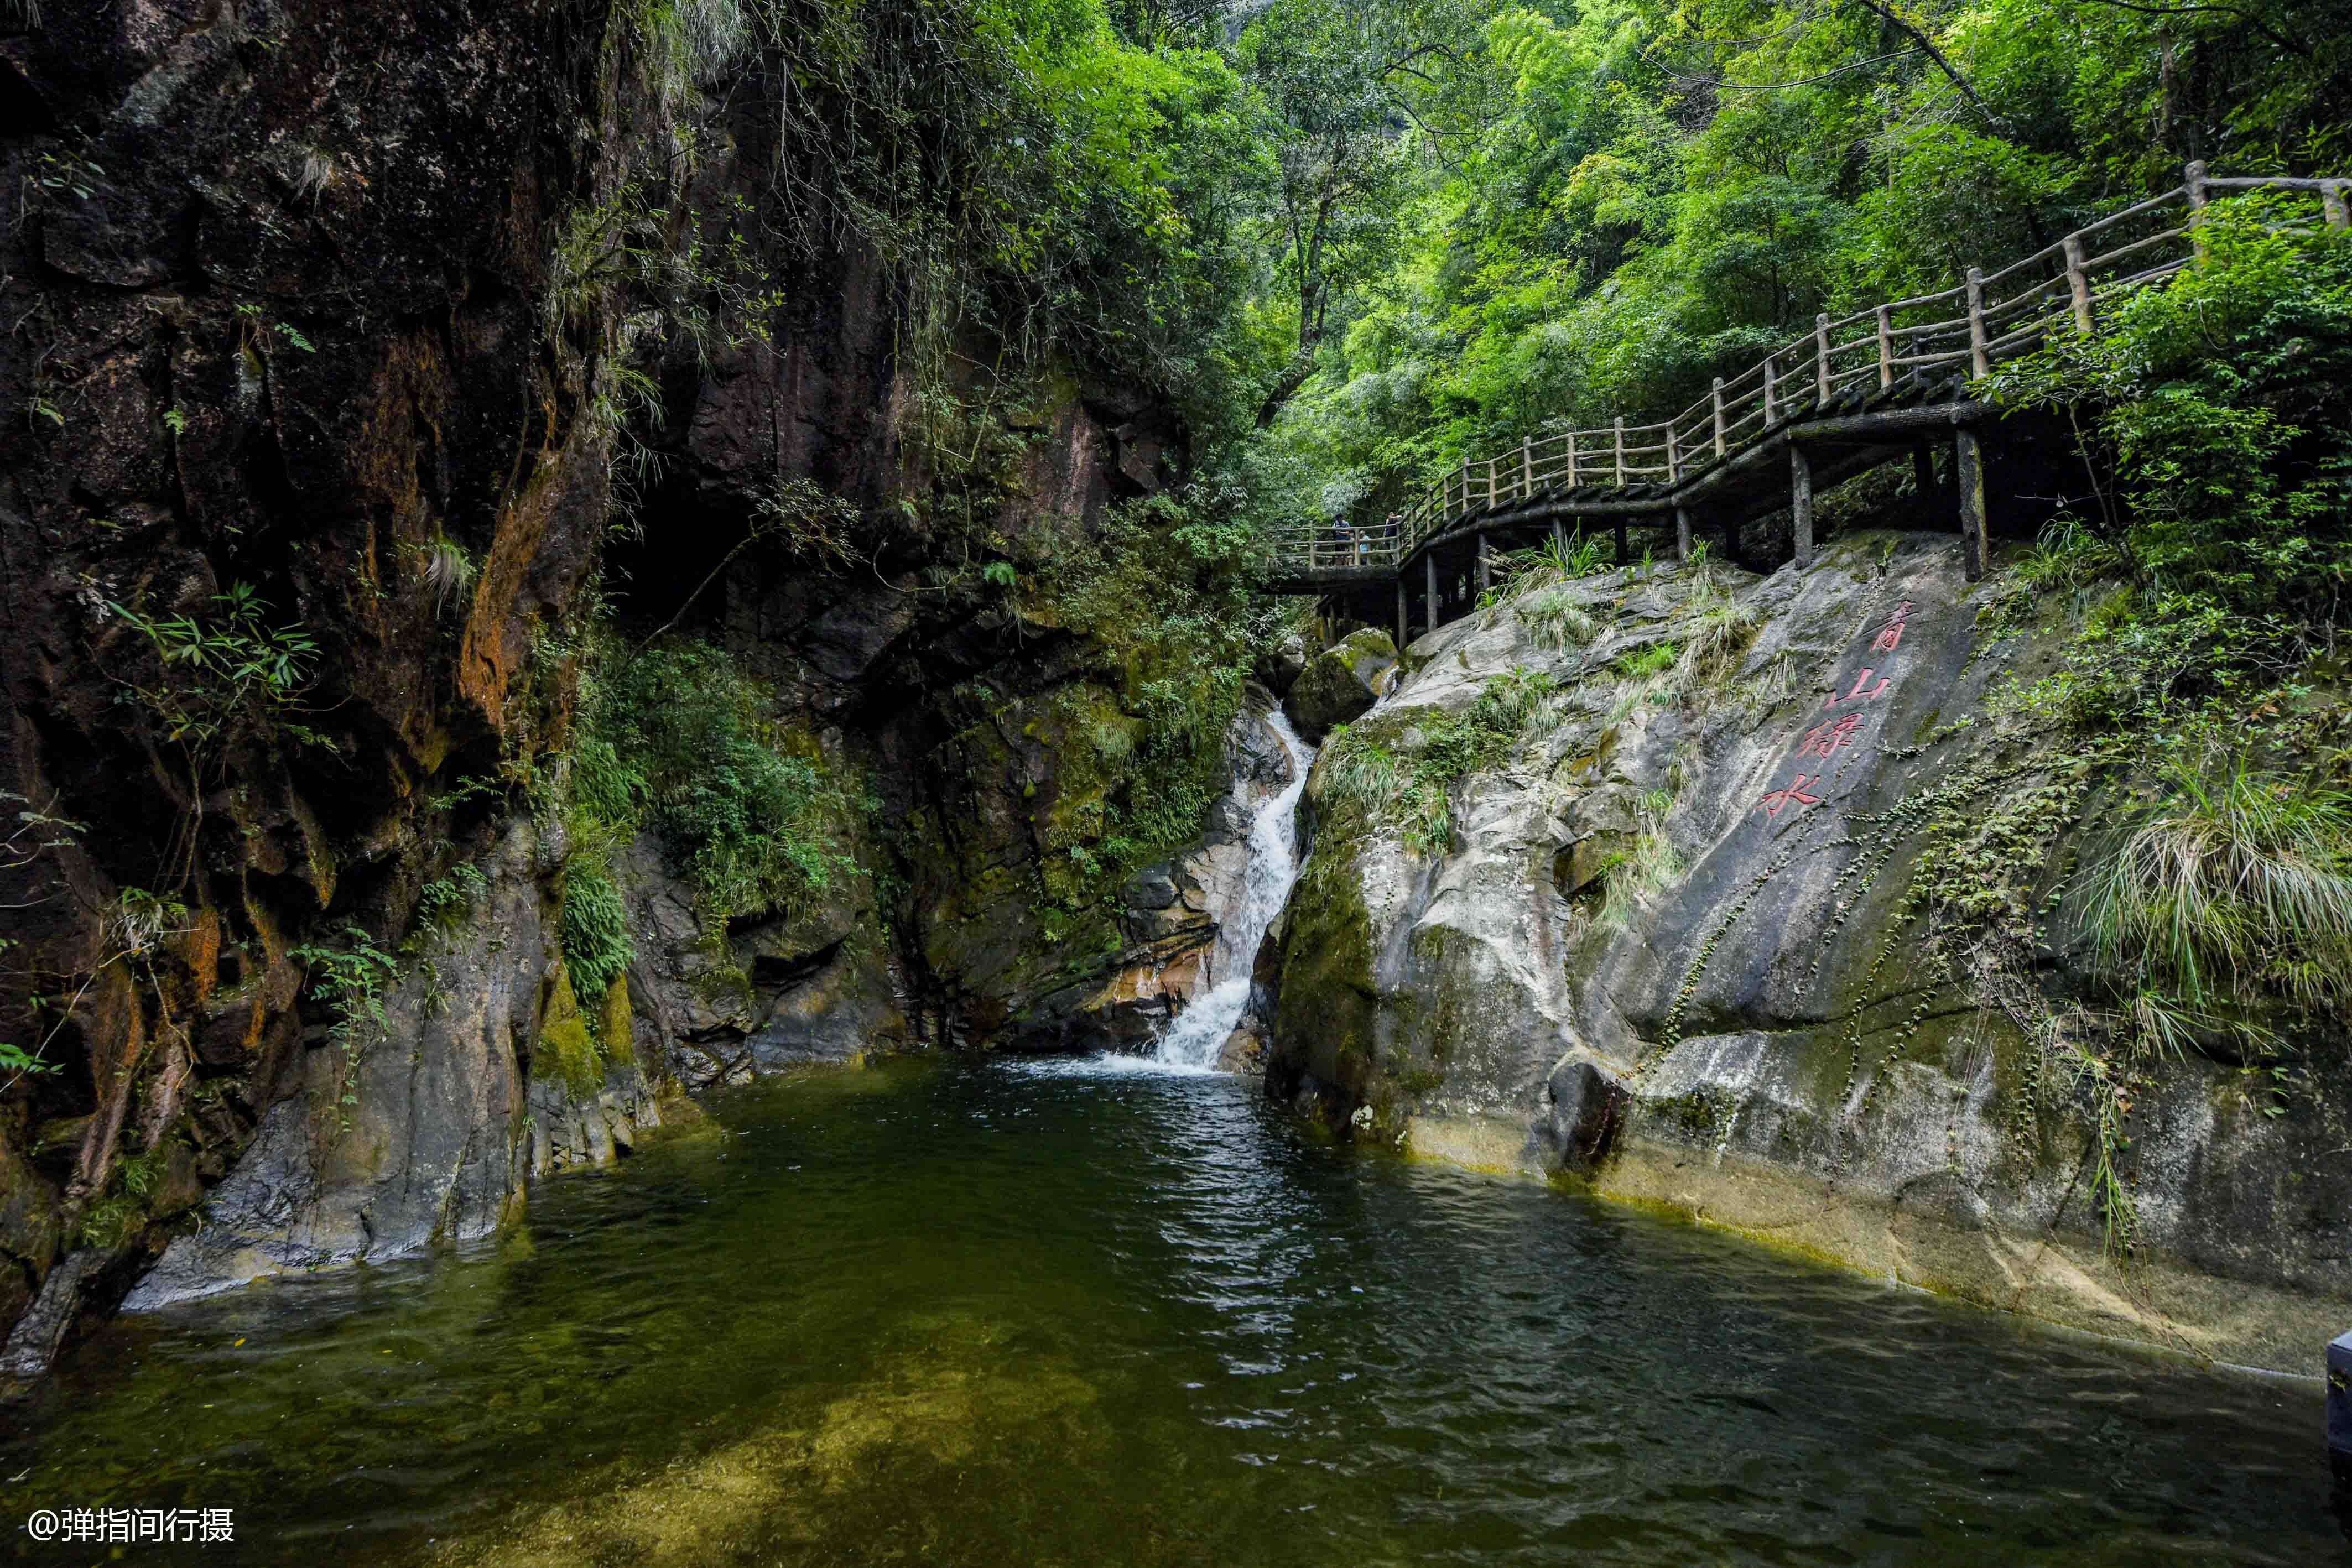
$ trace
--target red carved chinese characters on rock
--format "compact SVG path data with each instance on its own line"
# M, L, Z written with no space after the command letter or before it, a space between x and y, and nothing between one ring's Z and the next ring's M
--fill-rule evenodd
M1799 748L1799 757L1816 756L1825 759L1832 758L1839 749L1854 745L1864 716L1855 712L1832 722L1826 722L1816 727L1805 736Z
M1833 689L1826 697L1822 706L1824 710L1843 706L1852 702L1874 700L1884 695L1891 682L1891 676L1880 675L1874 686L1869 685L1872 676L1876 671L1872 667L1864 667L1852 690L1840 698Z
M1790 787L1767 793L1759 803L1769 818L1776 819L1783 808L1790 805L1808 806L1820 803L1821 797L1806 792L1805 786L1818 782L1821 774L1798 773Z
M1865 714L1856 711L1820 722L1803 735L1797 750L1798 759L1813 758L1828 763L1842 750L1857 746ZM1822 802L1822 797L1811 789L1818 789L1827 772L1799 772L1789 787L1767 792L1758 805L1775 820L1786 807L1806 808ZM1825 696L1820 709L1827 711L1876 701L1885 695L1892 684L1892 675L1879 674L1879 667L1864 667L1843 696L1833 688ZM1876 631L1871 649L1881 653L1898 649L1916 602L1905 598Z

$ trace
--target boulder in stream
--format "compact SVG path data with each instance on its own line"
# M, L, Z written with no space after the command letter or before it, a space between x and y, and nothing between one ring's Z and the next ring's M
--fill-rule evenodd
M1357 631L1307 663L1285 698L1285 708L1302 738L1317 744L1332 727L1350 722L1367 712L1392 685L1400 656L1393 642L1385 632L1369 628Z

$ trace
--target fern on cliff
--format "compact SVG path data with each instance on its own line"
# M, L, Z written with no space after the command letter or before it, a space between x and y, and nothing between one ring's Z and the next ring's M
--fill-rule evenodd
M572 757L568 821L579 877L576 912L568 894L564 931L583 995L594 996L626 960L610 939L618 916L600 890L601 856L642 829L652 829L671 862L694 883L708 912L719 920L767 912L825 893L856 865L843 851L842 825L853 803L814 742L774 723L772 694L740 671L724 650L699 642L676 641L630 653L604 646L583 686L581 737Z

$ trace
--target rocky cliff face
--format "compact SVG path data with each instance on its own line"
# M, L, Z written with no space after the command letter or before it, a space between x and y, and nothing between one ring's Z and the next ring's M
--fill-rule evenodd
M662 1123L652 1085L631 1049L625 1021L607 1035L614 1049L586 1073L566 1071L564 1038L584 1032L547 917L551 904L542 880L560 868L526 821L511 825L482 863L487 883L461 920L431 928L403 973L384 990L381 1029L352 1048L321 1047L298 1058L299 1082L264 1113L251 1145L205 1201L202 1228L177 1236L127 1300L133 1310L212 1291L263 1276L399 1255L434 1241L473 1239L491 1232L517 1207L528 1179L566 1164L608 1160Z
M0 730L0 785L19 824L5 858L10 925L0 1035L52 1068L12 1078L0 1118L0 1322L41 1295L40 1320L10 1340L11 1369L36 1367L83 1304L116 1295L257 1134L278 1161L345 1097L324 1009L298 1007L312 946L392 943L438 881L529 945L539 915L493 803L454 788L561 731L564 688L530 653L593 569L606 507L606 428L586 417L597 344L544 329L550 217L592 193L621 105L596 79L602 19L552 6L262 5L173 8L124 5L19 9L0 29L1 150L12 198L0 287L12 339L0 361L0 577L8 721ZM448 976L446 1014L427 1027L413 981L382 1001L414 1025L415 1062L362 1061L352 1127L293 1187L265 1183L313 1251L362 1252L371 1222L385 1236L468 1230L506 1206L530 1026L541 1000L525 970ZM326 1220L304 1204L366 1186L379 1190Z
M1271 1086L1354 1132L1475 1164L1576 1172L1601 1189L1992 1305L2267 1365L2311 1371L2351 1283L2343 1041L2310 1041L2293 1096L2218 1047L2098 1077L2082 1043L2102 1004L2075 872L2129 802L2016 695L2051 665L2074 625L1999 578L1967 585L1948 537L1906 534L1844 537L1808 570L1617 572L1528 591L1416 643L1398 692L1328 747L1309 782L1318 836L1283 934ZM1523 693L1488 760L1448 779L1478 718ZM1997 889L2031 918L1988 926L1967 914ZM1433 831L1423 782L1451 811Z
M1163 867L1178 900L1134 907L1135 938L1062 953L1030 908L1105 779L1075 773L1051 726L1118 686L1099 649L1024 593L942 595L929 570L980 533L1025 570L1177 474L1183 433L1150 393L1066 376L975 425L992 456L952 534L933 521L941 477L908 434L918 388L895 356L906 306L855 235L822 252L752 258L787 280L756 333L649 353L645 304L610 278L624 222L716 234L779 180L772 136L721 82L660 81L639 17L591 4L156 5L129 1L0 16L0 156L15 215L0 237L0 300L13 336L0 364L1 727L0 1041L37 1056L35 1070L0 1069L0 1315L9 1375L25 1375L136 1285L140 1303L483 1232L515 1209L531 1174L624 1151L663 1119L662 1092L898 1043L1131 1034L1145 986L1115 998L1120 971L1194 942L1196 871ZM586 1018L559 952L568 845L546 799L562 781L585 623L602 569L642 634L667 622L720 644L775 691L775 717L874 792L842 898L735 922L711 917L650 837L614 859L636 958ZM779 494L834 516L858 563L848 571L746 536ZM615 449L637 443L632 535L614 546ZM675 156L679 116L699 115L700 162ZM640 382L667 420L625 413ZM979 941L967 911L1012 912Z

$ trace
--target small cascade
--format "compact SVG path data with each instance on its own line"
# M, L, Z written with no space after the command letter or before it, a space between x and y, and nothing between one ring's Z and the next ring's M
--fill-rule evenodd
M1173 1066L1198 1069L1213 1068L1223 1043L1240 1021L1248 1005L1255 958L1263 937L1284 906L1297 873L1296 811L1314 754L1277 708L1265 717L1281 745L1292 772L1286 785L1255 814L1247 840L1249 856L1238 904L1223 917L1208 973L1219 977L1210 990L1193 998L1163 1035L1157 1051L1160 1060Z

